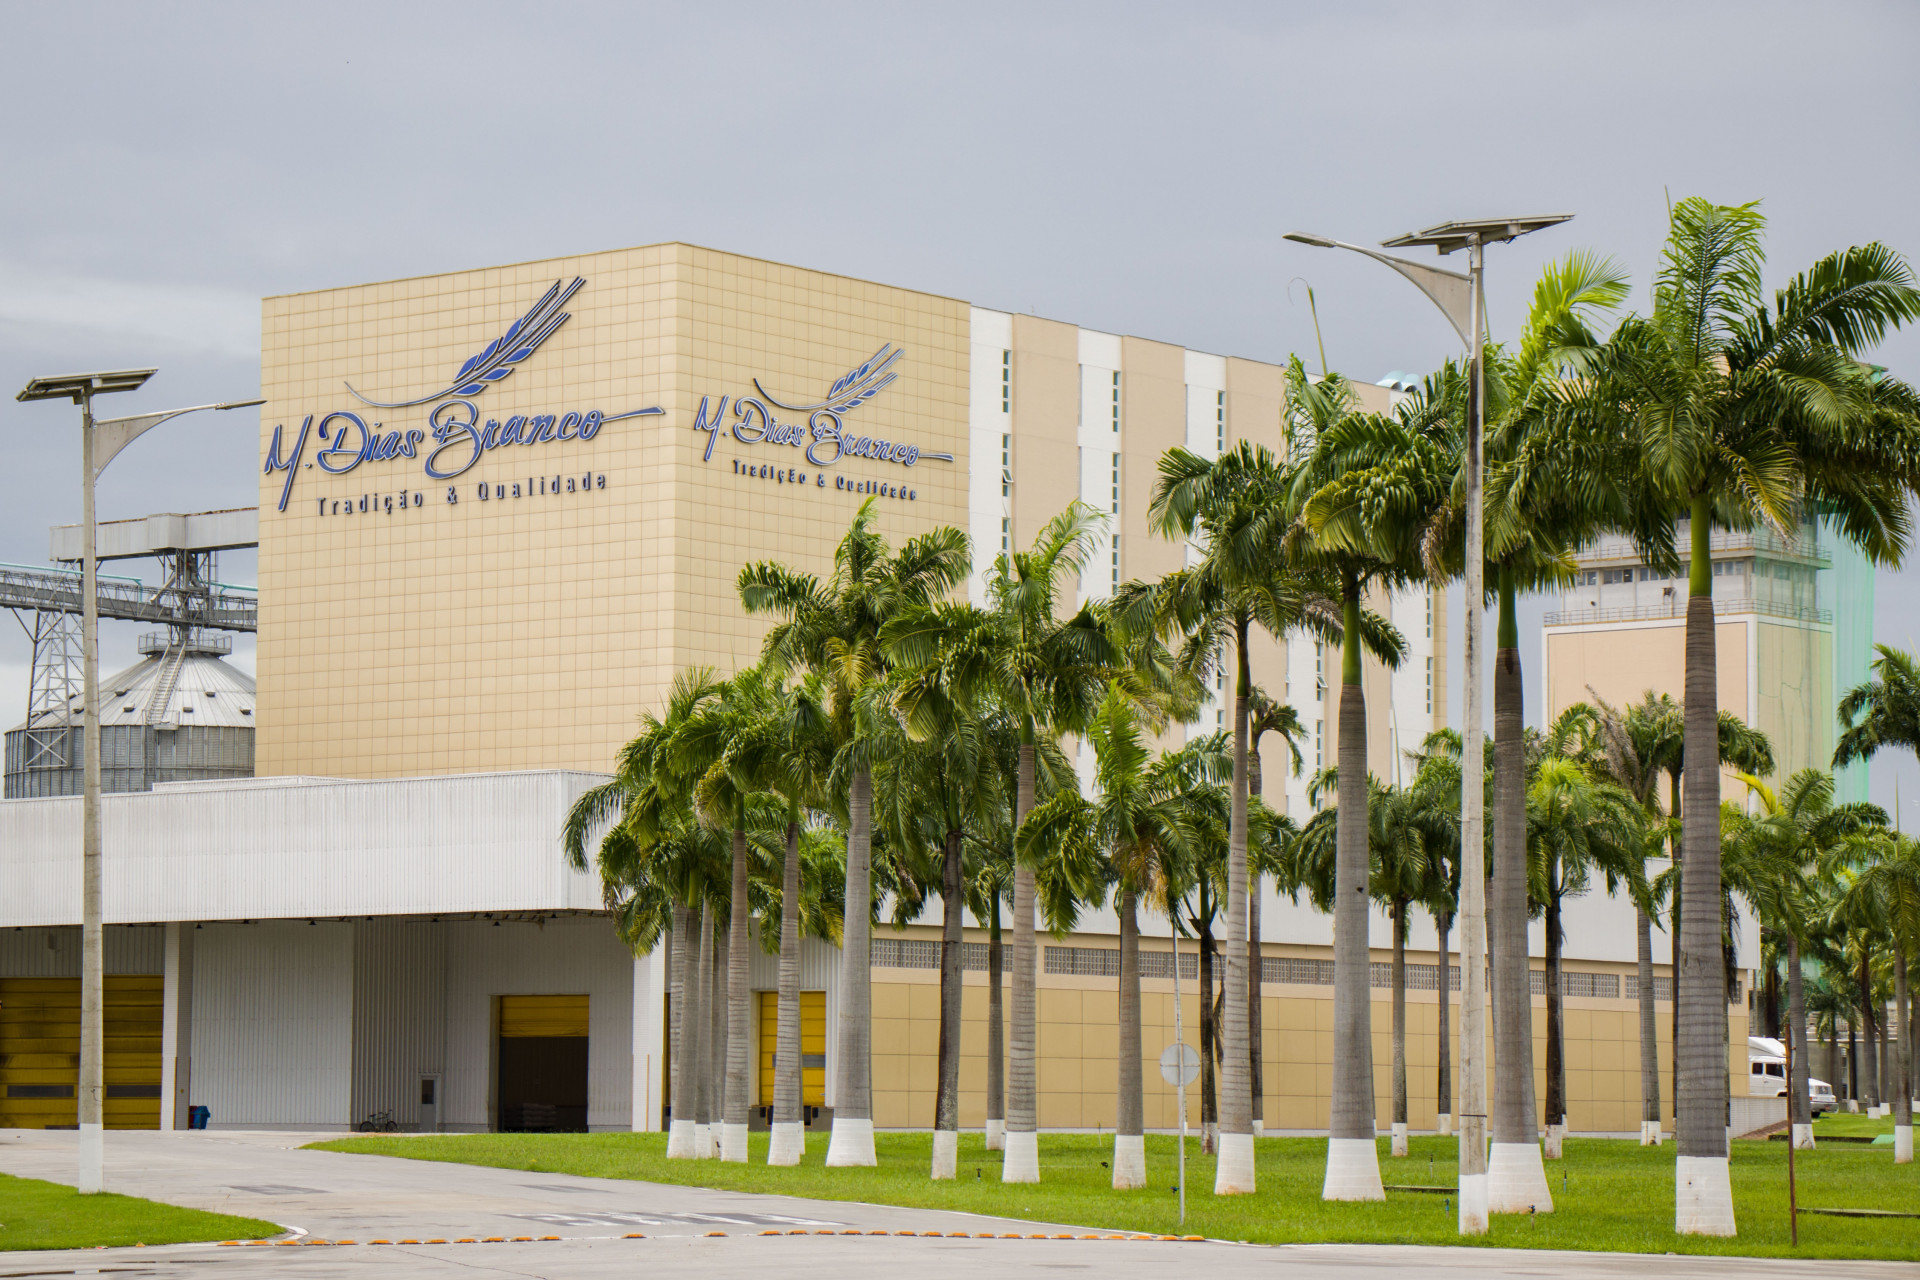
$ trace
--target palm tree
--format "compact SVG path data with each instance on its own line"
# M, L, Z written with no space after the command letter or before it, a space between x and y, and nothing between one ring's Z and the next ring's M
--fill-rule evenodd
M778 796L785 808L780 910L779 965L773 1099L768 1164L780 1166L797 1165L804 1154L805 1142L802 1109L801 1025L799 1004L800 940L803 927L803 875L801 839L805 813L825 805L824 787L832 759L832 737L819 676L809 676L803 683L768 688L763 704L728 746L734 768L753 789Z
M1713 752L1718 720L1711 536L1714 525L1741 530L1765 524L1788 534L1811 503L1833 512L1842 532L1878 563L1898 562L1908 539L1907 503L1920 479L1920 398L1895 379L1880 379L1858 358L1892 327L1920 318L1920 293L1901 257L1877 243L1832 254L1789 282L1768 307L1762 290L1764 218L1753 204L1728 207L1690 198L1674 206L1651 316L1623 321L1570 405L1569 417L1621 423L1637 496L1631 529L1649 559L1671 565L1675 518L1687 520L1689 580L1684 692L1687 752L1683 830L1681 966L1675 987L1684 1011L1676 1045L1677 1231L1728 1236L1736 1231L1727 1166L1724 961L1720 951L1719 775Z
M965 832L1005 806L1004 774L999 770L989 723L974 707L976 691L956 684L966 676L948 665L951 654L942 646L914 666L897 666L887 694L904 730L885 767L892 797L884 827L900 849L937 848L943 919L937 1092L931 1175L936 1181L955 1177L958 1141L963 935L965 900ZM916 627L917 613L911 609L882 628L883 650L897 626Z
M1833 805L1833 776L1817 769L1804 769L1791 776L1777 793L1759 778L1744 773L1737 775L1761 803L1759 815L1736 814L1730 821L1725 856L1730 863L1757 865L1761 873L1744 875L1742 887L1760 915L1763 927L1786 942L1788 999L1785 1034L1793 1043L1793 1077L1789 1084L1791 1139L1797 1147L1811 1148L1814 1142L1808 1092L1809 1048L1804 1039L1808 1020L1802 949L1811 939L1809 925L1816 915L1812 903L1812 883L1834 871L1851 850L1850 839L1887 822L1885 812L1870 804Z
M1452 976L1449 940L1458 909L1463 862L1461 844L1462 735L1455 729L1440 729L1427 734L1418 750L1406 753L1416 768L1410 787L1423 815L1423 832L1436 872L1427 880L1427 894L1420 902L1434 922L1438 950L1436 1099L1438 1133L1447 1137L1452 1131L1453 1086L1450 1011ZM1482 779L1491 780L1491 771L1485 771Z
M1878 656L1872 663L1873 679L1845 692L1837 708L1842 731L1833 760L1836 768L1874 756L1881 748L1896 747L1920 754L1920 664L1913 655L1892 646L1875 645Z
M657 898L669 903L675 940L670 1042L673 1057L668 1158L695 1158L705 1152L696 1139L705 1009L700 999L699 921L707 890L703 865L713 853L690 816L691 778L675 765L668 747L682 727L722 693L722 685L705 669L691 669L674 678L662 716L642 715L642 732L622 748L612 779L584 792L571 808L562 831L563 853L577 870L589 866L588 841L595 832L604 832L597 854L605 899L618 920L631 921ZM630 945L637 940L630 924L626 926Z
M886 674L887 660L879 643L879 629L894 613L941 597L968 573L967 539L958 529L943 527L909 540L895 555L874 528L873 498L861 506L836 550L833 575L825 582L775 562L759 562L743 568L738 585L745 612L772 614L781 620L765 636L762 655L773 673L800 666L819 676L836 747L836 805L843 794L848 834L833 1128L826 1160L828 1167L876 1164L872 1135L871 1054L872 783L870 743L873 729L863 694Z
M1914 1080L1913 1025L1907 966L1920 947L1920 844L1905 835L1882 832L1868 843L1868 856L1853 878L1842 901L1842 910L1859 917L1876 919L1890 942L1896 1025L1898 1029L1899 1065L1889 1071L1894 1111L1895 1163L1909 1163L1914 1159L1911 1104Z
M1250 1109L1255 1136L1262 1132L1264 1112L1263 1031L1261 906L1264 875L1269 874L1279 851L1275 843L1256 854L1249 846L1248 927L1249 988L1248 993L1248 1056L1250 1072ZM1269 731L1280 736L1291 754L1293 775L1298 776L1303 761L1298 742L1306 731L1294 707L1273 702L1258 686L1249 694L1247 772L1249 796L1263 797L1263 772L1260 741ZM1291 824L1275 830L1293 830Z
M887 631L887 651L902 665L923 665L940 652L957 696L980 705L990 698L1018 721L1020 732L1013 826L1016 834L1036 804L1036 757L1043 739L1084 728L1122 658L1098 610L1089 604L1062 618L1061 595L1084 567L1105 518L1077 500L1042 529L1031 549L998 557L988 577L988 609L954 602L902 613ZM1036 1066L1036 909L1039 905L1034 866L1016 858L1013 890L1014 963L1008 1106L1003 1181L1038 1181Z
M1097 798L1089 799L1074 790L1063 790L1032 812L1019 832L1022 845L1080 843L1105 858L1115 892L1119 929L1119 1062L1112 1186L1118 1191L1145 1187L1138 909L1141 899L1152 901L1164 895L1169 855L1189 845L1191 834L1184 801L1184 777L1164 760L1154 763L1144 727L1131 699L1116 685L1110 689L1087 731L1096 756Z
M1537 760L1528 789L1528 845L1532 860L1533 896L1544 906L1546 941L1547 1040L1546 1086L1547 1158L1559 1158L1566 1125L1563 947L1562 919L1564 898L1586 892L1596 874L1604 877L1609 896L1644 879L1644 811L1629 791L1593 775L1579 757L1592 754L1587 742L1572 741L1581 731L1543 734L1550 747L1562 749ZM1590 723L1591 711L1577 703L1559 718L1564 723L1571 716ZM1573 754L1561 753L1571 745Z
M1361 595L1370 587L1392 588L1420 580L1429 570L1424 554L1433 524L1444 507L1456 452L1444 415L1412 402L1392 417L1354 412L1344 382L1332 377L1310 384L1297 357L1290 363L1285 431L1289 464L1289 498L1277 515L1289 523L1284 536L1296 563L1327 568L1340 578L1343 612L1341 694L1338 724L1338 813L1335 921L1334 1061L1325 1199L1383 1199L1375 1140L1368 937L1368 847L1365 699L1361 684ZM1397 665L1400 650L1396 633L1390 665Z
M1340 580L1330 569L1295 565L1283 540L1273 536L1275 514L1286 510L1287 474L1270 450L1246 442L1214 461L1177 447L1162 456L1148 523L1162 536L1193 542L1199 561L1152 584L1132 584L1115 599L1115 617L1142 631L1134 616L1160 634L1185 636L1180 666L1205 677L1230 660L1234 665L1232 817L1228 850L1220 1152L1216 1167L1215 1194L1243 1194L1255 1191L1249 1004L1260 988L1250 953L1247 830L1249 717L1252 694L1249 643L1256 625L1280 641L1298 630L1336 641L1341 633Z
M1392 945L1390 976L1392 1065L1391 1086L1392 1126L1391 1155L1404 1158L1408 1153L1408 1096L1406 1062L1406 941L1412 905L1432 898L1435 882L1445 877L1445 869L1427 840L1429 817L1421 803L1434 797L1418 795L1409 789L1380 787L1369 796L1370 895L1388 908Z

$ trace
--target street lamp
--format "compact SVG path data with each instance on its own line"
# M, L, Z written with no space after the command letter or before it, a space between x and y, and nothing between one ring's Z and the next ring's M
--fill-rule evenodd
M1291 232L1283 238L1315 247L1347 249L1381 262L1411 281L1441 310L1470 351L1470 390L1466 438L1467 553L1465 557L1465 624L1461 847L1464 852L1483 848L1484 798L1482 633L1484 600L1484 527L1482 481L1482 428L1485 398L1483 349L1484 323L1482 249L1487 242L1503 242L1568 221L1573 214L1447 222L1383 242L1383 247L1432 247L1444 256L1464 248L1468 253L1468 272L1463 274L1309 233ZM1485 907L1483 878L1475 873L1461 875L1462 972L1458 1220L1461 1234L1483 1234L1488 1230L1487 1093L1485 1050Z
M79 1193L92 1194L104 1191L103 1099L104 1095L103 942L100 824L100 755L99 751L95 484L107 465L136 438L165 420L202 409L226 410L261 404L262 400L211 404L96 422L90 411L93 396L139 389L156 372L153 368L58 376L33 379L15 398L22 402L65 398L82 407L83 521L82 645L83 655L83 852L80 1053L77 1094Z

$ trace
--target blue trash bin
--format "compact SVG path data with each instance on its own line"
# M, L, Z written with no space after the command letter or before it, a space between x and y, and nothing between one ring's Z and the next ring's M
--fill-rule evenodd
M210 1108L203 1105L197 1105L189 1107L189 1129L204 1130L208 1128L210 1117Z

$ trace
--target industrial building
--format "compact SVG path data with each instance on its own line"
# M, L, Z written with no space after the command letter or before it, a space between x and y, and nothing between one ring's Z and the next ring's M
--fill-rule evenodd
M117 793L105 801L109 1124L181 1127L197 1105L219 1126L660 1129L667 1099L665 954L631 955L613 934L594 877L565 867L560 820L687 665L732 669L756 658L764 624L739 610L734 583L743 564L769 558L822 573L858 504L871 497L892 543L945 523L969 530L979 572L1078 497L1109 514L1109 531L1079 583L1084 599L1183 565L1187 551L1146 528L1157 459L1176 444L1210 456L1244 439L1279 448L1284 368L681 244L665 244L268 299L264 302L258 511L154 518L122 543L170 565L165 588L130 592L111 615L168 627L141 665L106 682L104 755ZM80 857L73 704L59 619L79 606L70 572L0 574L0 601L34 616L36 695L29 721L8 736L0 864L0 1127L73 1122ZM1572 1128L1632 1132L1639 1119L1632 906L1590 894L1570 910L1567 997ZM1118 1049L1115 921L1095 911L1073 936L1041 940L1039 1083L1042 1128L1110 1127ZM1330 922L1268 890L1262 905L1267 1127L1310 1130L1327 1122L1332 1003ZM873 1114L883 1128L931 1124L936 1036L938 913L875 935ZM1382 778L1447 715L1444 595L1418 590L1373 600L1408 637L1409 660L1392 673L1369 663L1369 763ZM1308 766L1334 759L1329 656L1311 641L1262 642L1254 666L1261 687L1301 710ZM1451 986L1424 920L1414 928L1409 1050L1415 1128L1434 1123L1438 998ZM810 941L802 961L808 1102L831 1109L838 955ZM1174 972L1192 983L1192 942L1176 962L1165 921L1147 918L1143 946L1144 1055L1155 1060L1172 1036ZM962 1123L981 1123L985 1081L985 933L968 920ZM772 960L755 956L757 1101L770 1101ZM1387 1116L1387 924L1374 922L1377 1086ZM207 556L258 543L258 595L219 585ZM1308 797L1269 742L1266 801L1301 817ZM222 632L258 628L257 678L250 682L219 657ZM1147 1070L1148 1124L1176 1124L1172 1091ZM1225 724L1219 690L1194 732ZM1389 407L1390 388L1360 387L1371 408ZM55 561L72 560L71 534L56 533Z

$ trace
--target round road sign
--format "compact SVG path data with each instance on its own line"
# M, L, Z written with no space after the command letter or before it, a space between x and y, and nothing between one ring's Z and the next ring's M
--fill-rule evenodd
M1184 1043L1170 1044L1160 1057L1160 1071L1163 1078L1168 1084L1179 1086L1193 1083L1199 1074L1200 1058L1196 1048Z

